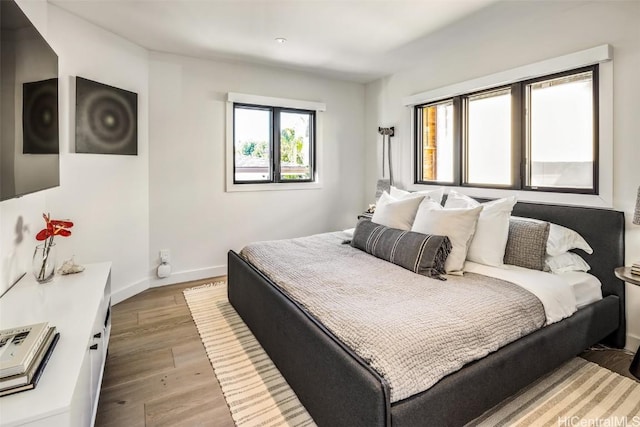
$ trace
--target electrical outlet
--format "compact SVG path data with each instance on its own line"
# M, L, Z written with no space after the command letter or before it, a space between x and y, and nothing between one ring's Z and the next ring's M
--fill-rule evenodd
M161 262L165 263L169 263L170 259L170 250L168 249L163 249L161 250L160 251L160 258Z

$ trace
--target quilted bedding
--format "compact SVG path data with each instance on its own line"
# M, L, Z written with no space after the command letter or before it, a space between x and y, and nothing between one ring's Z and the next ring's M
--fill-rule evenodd
M240 251L242 256L271 279L280 288L372 367L389 383L393 403L426 390L447 375L505 345L542 327L545 323L545 310L539 299L532 293L513 283L474 273L466 273L462 277L450 276L444 281L421 276L342 243L345 236L341 233L327 233L302 238L252 243Z

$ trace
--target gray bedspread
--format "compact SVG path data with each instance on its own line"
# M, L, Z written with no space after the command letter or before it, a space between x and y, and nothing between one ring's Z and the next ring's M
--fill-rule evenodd
M379 373L389 383L392 402L399 401L429 388L445 376L458 370L467 363L483 357L503 346L543 326L545 322L544 307L533 294L512 283L468 272L462 277L447 276L447 281L426 278L342 243L344 233L328 233L294 239L253 243L243 249L240 254L261 271Z

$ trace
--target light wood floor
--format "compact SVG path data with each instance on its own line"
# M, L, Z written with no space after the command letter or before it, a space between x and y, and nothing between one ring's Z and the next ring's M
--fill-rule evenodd
M151 289L114 306L112 310L112 331L96 421L97 426L135 427L140 426L208 426L225 427L234 425L227 406L182 293L186 288L226 278L222 277ZM587 351L581 356L621 374L636 379L627 372L633 355L624 351L607 350L603 351Z
M97 426L135 427L140 426L213 426L220 427L235 426L182 293L184 289L224 278L218 278L150 289L114 306L112 310L112 330L96 421Z

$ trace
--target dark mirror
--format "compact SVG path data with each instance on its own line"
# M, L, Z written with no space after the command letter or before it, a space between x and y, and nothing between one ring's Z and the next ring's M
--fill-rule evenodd
M1 41L0 54L0 200L5 200L59 185L58 83L58 58L56 54L15 2L11 0L0 0Z

